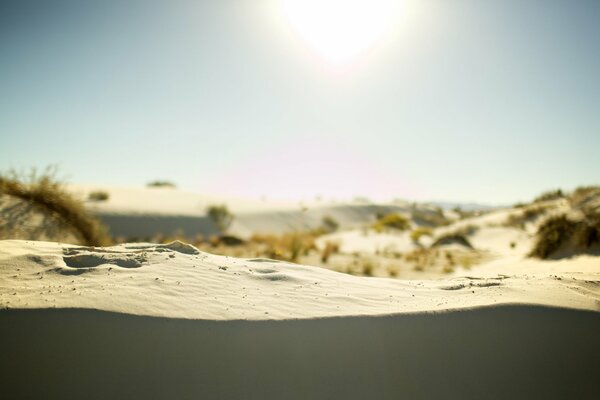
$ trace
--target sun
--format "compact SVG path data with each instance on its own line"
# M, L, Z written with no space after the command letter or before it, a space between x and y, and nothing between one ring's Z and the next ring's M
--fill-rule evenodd
M382 38L393 22L398 12L398 0L281 0L281 10L290 27L309 47L315 51L326 61L334 67L344 66L369 50Z

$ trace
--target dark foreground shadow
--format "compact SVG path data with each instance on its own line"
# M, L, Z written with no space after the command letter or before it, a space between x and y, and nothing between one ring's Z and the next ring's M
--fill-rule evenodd
M600 313L524 306L505 306L448 313L378 317L335 318L314 320L247 322L242 321L220 322L143 317L98 311L73 309L0 311L0 398L12 399L327 399L597 399L600 393L600 348L598 341L600 330Z

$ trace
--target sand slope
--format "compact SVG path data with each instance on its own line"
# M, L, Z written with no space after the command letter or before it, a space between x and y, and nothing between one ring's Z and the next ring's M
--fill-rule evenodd
M0 369L3 379L2 392L7 398L166 399L482 399L596 399L600 388L598 373L600 350L596 344L600 318L597 313L526 306L504 306L459 312L381 317L356 317L286 321L206 321L145 317L88 310L27 310L0 312Z
M541 266L537 264L498 275L489 265L484 273L427 282L355 277L317 268L267 260L246 260L210 255L178 241L167 245L131 244L105 248L91 248L47 242L0 241L0 370L3 382L1 392L9 398L210 398L236 399L375 398L596 398L599 391L600 348L595 345L600 326L600 269L591 258Z

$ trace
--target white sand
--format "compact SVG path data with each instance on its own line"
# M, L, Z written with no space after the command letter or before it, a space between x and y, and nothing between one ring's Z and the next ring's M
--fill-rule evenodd
M210 236L219 232L206 215L207 205L224 204L236 216L228 232L246 239L256 233L278 234L293 231L303 231L320 227L324 216L332 216L339 224L342 229L356 228L374 222L376 213L408 212L411 204L404 202L374 204L367 202L352 202L308 201L300 202L234 198L185 191L174 188L147 188L89 185L71 185L66 188L81 200L86 200L92 191L103 191L109 194L108 201L86 201L87 208L99 217L109 228L112 236L150 240L158 235L179 235L192 238L198 235ZM424 204L421 208L428 209Z
M208 254L180 242L165 245L133 244L104 248L90 248L46 242L2 241L0 248L0 265L2 269L0 284L0 306L11 308L66 308L81 307L141 315L214 320L248 319L252 320L312 318L348 315L377 315L459 309L498 304L530 304L592 310L600 310L600 265L595 265L592 257L586 268L580 264L577 273L569 270L569 261L540 273L522 269L520 274L508 275L504 273L481 280L473 270L470 278L464 277L434 281L408 281L350 276L320 268L262 259L239 259Z
M349 276L324 269L267 260L236 259L211 255L177 242L167 245L135 244L104 248L90 248L46 242L0 241L0 263L0 371L4 381L0 392L10 398L220 398L232 399L377 398L596 398L600 385L597 378L600 348L595 345L600 325L600 264L594 256L556 262L524 261L514 254L514 266L487 264L481 272L471 271L472 276L430 281L407 281Z

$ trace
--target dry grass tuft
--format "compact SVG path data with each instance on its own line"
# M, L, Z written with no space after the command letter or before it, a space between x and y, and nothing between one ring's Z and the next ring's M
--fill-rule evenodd
M93 201L99 202L100 201L106 201L108 200L110 196L108 192L104 191L92 191L94 192L90 192L88 196L88 200Z
M233 221L234 216L229 210L225 204L220 205L209 205L206 210L208 216L215 225L219 231L222 236L230 226Z
M551 206L545 205L536 205L532 206L528 206L521 211L517 213L510 214L504 222L503 226L507 227L511 227L520 229L524 229L527 223L535 221L544 215L545 215Z
M548 219L540 226L536 235L536 242L529 256L546 259L556 256L561 250L571 254L585 252L595 247L600 246L600 213L589 213L581 220L574 220L565 215L561 215L554 217Z
M253 235L250 241L257 244L262 245L265 249L263 250L265 255L269 258L287 261L296 262L301 255L308 255L311 251L316 250L315 241L316 237L315 233L309 232L292 232L280 235L265 235L257 234Z
M12 172L0 177L0 194L11 196L27 202L44 214L52 217L60 224L73 233L84 245L99 246L109 245L111 240L104 226L85 209L83 203L75 198L64 189L60 183L55 180L52 169L38 176L34 170L26 179L22 175Z
M565 197L565 195L561 189L557 189L557 190L546 191L535 198L533 202L536 203L550 201L557 200Z
M421 237L424 236L428 236L432 237L433 233L432 229L428 227L418 227L411 232L410 235L411 240L415 243L418 243Z
M155 188L176 188L176 186L173 182L164 180L157 180L149 182L146 186L148 187Z
M432 243L431 247L437 247L445 245L456 244L464 246L470 248L474 248L464 235L455 232L451 232L443 235L439 237Z
M326 264L328 261L331 255L339 252L339 245L337 242L327 241L325 244L325 246L322 251L321 256L321 262Z
M403 231L410 228L410 223L408 219L404 216L397 213L392 213L381 217L373 224L373 229L378 232L382 232L386 229L391 229Z

